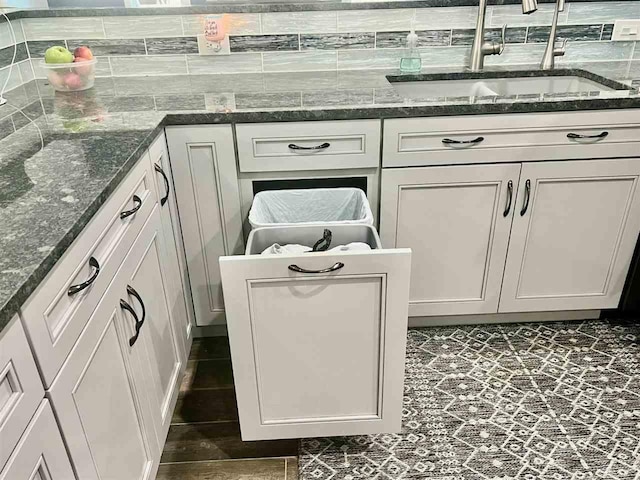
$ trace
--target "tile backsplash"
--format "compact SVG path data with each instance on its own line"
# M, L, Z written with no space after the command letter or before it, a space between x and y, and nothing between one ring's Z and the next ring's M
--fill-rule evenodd
M99 60L98 76L121 76L187 74L235 74L264 72L381 69L397 68L408 30L414 23L424 66L460 67L467 64L477 16L477 6L465 7L446 7L294 12L234 13L225 16L230 46L230 55L202 56L198 54L197 34L202 30L204 15L153 15L26 18L12 22L17 25L18 57L22 63L32 61L35 76L42 79L45 75L39 63L48 46L59 44L72 49L81 44L89 45ZM640 18L640 0L630 1L568 3L559 18L558 40L568 39L567 55L557 60L558 65L589 67L593 71L623 78L636 78L640 67L640 49L635 42L612 42L611 37L615 19ZM487 57L485 65L538 64L548 37L554 4L541 4L539 10L531 15L522 15L520 5L489 6L487 14L488 37L498 38L503 24L507 24L507 47L503 55ZM0 24L0 79L13 51L6 38L6 24ZM29 81L18 75L12 82Z

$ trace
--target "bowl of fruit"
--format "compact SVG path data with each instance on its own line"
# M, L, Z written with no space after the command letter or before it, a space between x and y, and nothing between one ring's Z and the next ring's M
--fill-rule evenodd
M42 64L43 68L47 71L47 77L50 83L56 91L66 92L73 91L82 91L93 87L95 79L95 66L97 62L88 46L81 46L76 48L73 53L64 47L60 46L53 46L46 50L44 60Z

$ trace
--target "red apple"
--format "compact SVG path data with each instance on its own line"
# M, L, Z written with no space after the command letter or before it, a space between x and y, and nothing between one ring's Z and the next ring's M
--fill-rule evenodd
M78 90L83 87L83 83L82 79L78 74L73 72L70 72L64 75L64 84L71 90Z
M74 67L75 72L82 76L86 76L90 75L93 71L93 65L81 65L85 62L88 62L89 60L85 58L81 57L76 57L74 60L74 64L76 64Z
M75 58L83 58L87 60L92 60L94 57L91 51L88 46L79 46L74 50L73 54Z

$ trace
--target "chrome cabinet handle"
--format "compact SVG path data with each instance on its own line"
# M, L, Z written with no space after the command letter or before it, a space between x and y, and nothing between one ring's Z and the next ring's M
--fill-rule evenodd
M471 140L463 140L465 141L451 139L447 138L442 139L442 143L447 145L460 144L476 144L480 143L484 141L484 137L480 136L476 138Z
M502 216L507 217L509 214L511 209L513 193L513 182L509 179L507 186L507 203L505 209Z
M330 143L326 142L319 145L310 147L301 146L294 144L293 143L288 145L288 148L294 150L322 150L326 149L330 147Z
M599 134L593 135L584 135L573 133L571 133L567 134L567 138L572 139L602 139L606 138L609 134L609 132L608 131L604 131Z
M124 211L120 213L120 219L124 219L134 214L140 209L142 205L142 201L137 195L133 195L133 201L135 205L132 209Z
M140 321L134 309L124 300L120 299L120 305L122 309L126 310L133 316L135 323L135 334L129 340L129 345L132 347L136 342L138 338L146 317L146 309L141 297L135 289L129 285L127 285L127 292L136 298L140 304L142 309L142 318Z
M317 270L308 270L300 267L294 264L288 266L288 269L295 272L302 273L318 274L327 273L331 272L336 271L344 267L344 263L338 262L329 268Z
M70 286L67 293L71 296L85 289L91 285L97 278L100 272L100 266L98 260L92 256L89 260L89 264L94 270L94 271L90 278L83 282L79 284Z
M522 216L525 214L528 208L530 199L530 193L531 183L529 179L527 179L525 183L525 196L522 209L521 208L520 215Z
M165 186L165 196L161 198L160 203L163 207L168 200L170 192L170 184L167 176L161 166L157 163L155 163L154 166L155 171L161 174L163 178Z

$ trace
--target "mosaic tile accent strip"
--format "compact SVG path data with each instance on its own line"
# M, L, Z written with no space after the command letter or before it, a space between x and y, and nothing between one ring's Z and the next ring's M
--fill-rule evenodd
M429 46L449 46L451 39L451 30L418 30L415 32L418 37L418 44L420 47ZM376 48L406 48L408 30L405 31L385 32L377 32L376 37Z
M562 40L566 39L570 41L596 41L600 40L603 24L594 24L592 25L569 25L559 26L557 32L557 40ZM534 26L529 28L527 38L527 43L536 43L547 42L550 34L550 26Z
M348 33L326 34L301 34L300 39L300 45L302 50L323 50L346 49L363 49L375 47L375 33L369 32L363 33Z
M396 434L307 439L300 441L300 480L374 479L378 480L459 479L576 479L580 478L635 479L640 475L640 326L612 321L569 322L416 329L409 329L408 340L402 433Z
M169 54L198 54L198 46L197 37L193 37L177 37L173 38L169 37L165 38L147 38L145 41L148 55Z
M72 51L77 47L83 45L89 45L94 56L125 55L146 55L144 39L104 39L100 40L78 39L67 41L68 48Z
M453 45L472 45L475 33L475 29L453 29L451 43ZM525 43L527 36L527 27L517 27L509 28L508 26L505 36L506 43L512 44L517 43ZM501 28L492 28L485 31L485 40L501 41Z
M296 34L288 34L284 35L260 35L232 36L229 38L230 42L230 48L232 52L251 52L278 51L289 50L287 51L299 50L299 36Z

